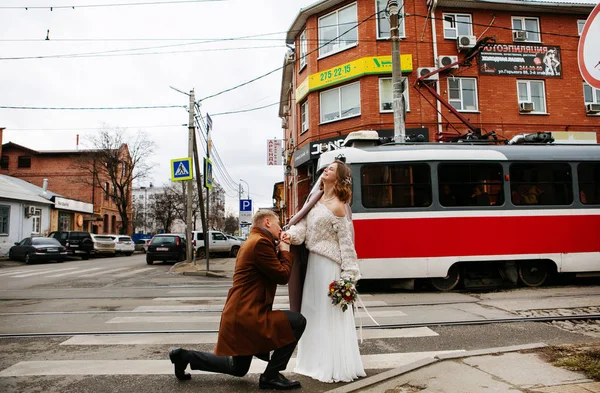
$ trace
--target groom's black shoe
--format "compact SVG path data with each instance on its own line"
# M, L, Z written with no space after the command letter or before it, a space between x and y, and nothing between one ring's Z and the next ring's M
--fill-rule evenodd
M184 359L184 349L180 348L169 351L169 356L171 361L174 365L175 376L180 380L191 380L191 374L184 372L188 365L188 361Z
M266 362L269 362L270 360L270 353L268 352L266 353L253 355L257 358Z
M274 377L268 378L264 374L260 376L259 383L259 388L263 389L290 390L302 387L299 381L291 380L288 379L279 373Z

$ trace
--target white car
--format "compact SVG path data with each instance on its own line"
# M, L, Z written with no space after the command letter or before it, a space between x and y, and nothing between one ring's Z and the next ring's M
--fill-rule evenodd
M94 251L96 255L110 255L114 256L116 253L116 246L112 236L108 235L91 234L93 245Z
M135 250L135 245L130 236L122 235L110 235L114 240L115 246L115 250L117 254L124 254L128 256L132 255Z

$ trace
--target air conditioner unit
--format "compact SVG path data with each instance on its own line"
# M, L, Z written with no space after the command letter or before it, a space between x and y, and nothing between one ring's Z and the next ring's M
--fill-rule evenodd
M516 41L524 41L528 38L527 37L526 31L523 31L519 30L517 31L513 31L513 40Z
M531 112L534 110L534 106L532 102L522 102L519 104L519 108L520 112Z
M288 122L287 118L282 118L282 121L281 128L286 129L288 128Z
M458 62L458 56L438 56L438 68L442 68L451 64L454 63ZM455 65L450 68L459 68L458 64Z
M457 38L457 47L458 51L460 51L464 49L469 49L475 47L477 40L475 36L465 36L467 35L461 36L459 35Z
M294 138L290 138L289 141L290 147L293 147L291 148L295 147L295 140Z
M36 208L33 206L26 206L26 213L27 217L29 217L35 215L36 211Z
M595 114L600 113L600 104L588 103L590 104L586 104L586 112L589 114Z
M417 77L421 77L430 73L437 70L433 67L421 67L417 69ZM436 73L424 79L425 80L439 80L439 75L440 74Z

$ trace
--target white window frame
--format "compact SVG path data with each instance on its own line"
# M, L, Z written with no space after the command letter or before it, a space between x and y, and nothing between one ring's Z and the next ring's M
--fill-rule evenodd
M587 19L578 19L577 21L578 35L581 36L586 20Z
M391 96L388 101L384 99L383 95L382 82L387 80L392 81L392 77L380 77L379 80L379 109L380 113L393 113L393 86L390 90ZM410 113L410 108L408 88L408 81L406 77L403 77L405 90L404 88L403 94L405 103L405 111ZM384 109L383 104L388 102L392 104L390 109Z
M457 111L462 112L479 112L478 101L478 89L477 78L467 77L452 77L447 79L448 101ZM463 81L468 80L474 81L474 97L475 109L464 109L465 104L464 101L464 96ZM450 98L450 81L459 81L459 90L460 96L459 100ZM454 102L460 104L460 108L459 108L451 104Z
M465 17L469 17L469 28L470 32L466 35L473 36L473 23L471 14L457 13L442 13L443 28L444 38L447 39L451 39L456 40L459 35L458 28L458 23L456 20L457 16ZM450 26L450 22L447 22L446 19L447 15L449 17L453 17L455 26L453 27ZM455 37L448 36L446 33L446 30L453 30L455 33ZM459 34L462 35L464 34Z
M324 124L342 120L354 117L360 116L361 114L360 85L360 81L337 87L320 92L320 106L321 110L320 117L320 124ZM342 99L341 95L343 89L355 85L359 85L358 92L359 113L354 114L343 117L341 105L342 105ZM322 107L323 109L322 101L322 97L324 93L328 93L333 91L337 89L338 95L337 93L338 99L338 111L339 117L331 120L323 120L323 116Z
M333 11L328 14L323 16L318 19L318 30L319 38L318 42L319 48L319 59L329 56L354 47L358 45L358 22L357 3L355 2ZM321 34L322 27L320 22L324 19L332 15L336 15L336 21L337 31L336 36L337 38L330 43L323 40ZM354 7L356 17L355 20L356 25L351 29L347 29L348 26L339 26L339 15L340 11ZM352 29L356 29L356 41L350 44L346 43L345 35L340 37L341 34ZM329 44L333 44L334 46L330 51L325 51Z
M525 114L547 114L547 104L545 86L545 82L542 80L517 80L517 92L518 104L525 102L531 102L535 104L532 98L531 93L531 83L541 83L543 95L544 111L539 111L534 106L534 111ZM526 101L522 100L519 95L519 83L527 83L527 96L528 96Z
M534 42L538 43L542 42L541 39L540 21L538 17L524 17L514 16L511 19L512 32L519 31L524 31L526 32L526 38L523 42ZM525 30L526 20L535 20L537 25L537 32L539 39L537 40L533 40L529 38L530 32L526 30ZM521 24L524 28L523 30L517 30L515 27L515 23L514 25L515 20L520 20Z
M583 83L584 93L584 103L587 104L600 104L600 89L596 89L585 82ZM589 101L585 100L585 91L586 87L591 89L592 91L592 101Z
M0 208L6 208L6 215L0 215L0 235L5 236L9 235L10 231L10 224L11 206L9 205L0 205ZM2 223L5 219L5 228L3 228L3 224ZM2 230L4 229L5 231Z
M308 100L305 100L301 105L300 111L301 127L301 134L305 133L309 128L309 113Z
M299 71L301 71L306 67L307 61L306 63L307 49L307 40L306 36L307 32L306 29L300 34L299 41Z
M387 12L384 11L387 5L387 0L374 0L375 2L376 11L378 16L376 19L377 39L386 40L390 40L390 33L389 29L385 34L380 31L380 24L382 19L388 19ZM401 0L398 5L400 9L399 18L399 38L406 38L404 19L404 2ZM380 2L384 2L384 10L380 9Z
M40 234L41 230L41 209L37 208L36 207L35 212L32 216L32 234Z

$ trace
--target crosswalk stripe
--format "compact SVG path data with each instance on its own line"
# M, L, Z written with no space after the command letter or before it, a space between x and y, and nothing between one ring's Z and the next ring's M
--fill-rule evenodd
M133 271L119 274L114 275L114 277L126 277L136 275L136 274L150 270L154 270L156 268L151 267L147 267L147 268L138 269Z
M53 277L51 278L58 277L62 277L67 276L74 275L91 271L99 270L102 268L90 268L88 269L78 270L64 273L46 276L49 277Z
M156 301L167 302L171 301L175 302L175 301L179 302L188 301L220 301L223 305L227 297L220 296L222 297L167 297L155 298L152 300ZM287 304L289 300L288 296L275 296L274 303L285 303Z
M193 334L170 334L151 334L119 335L85 335L72 337L59 344L64 346L73 345L80 345L84 346L103 345L184 345L207 344L215 344L217 341L217 333ZM363 329L363 339L367 340L372 339L397 338L435 337L439 334L424 326L419 328L389 329Z
M15 274L24 273L31 270L24 269L20 269L18 270L12 270L8 272L4 272L0 273L0 276L6 276Z
M62 271L73 270L78 269L74 267L72 268L52 269L47 269L40 271L29 273L17 275L13 276L13 278L22 278L51 273Z
M216 316L199 316L187 315L183 316L179 315L167 315L165 316L147 316L125 317L115 317L105 322L108 323L114 324L131 323L215 323L220 321L221 317L220 315Z
M129 268L118 268L114 269L104 270L103 271L87 274L85 274L78 277L85 277L85 278L89 277L93 277L105 274L107 274L119 271L127 270Z
M173 373L173 366L167 358L163 360L70 360L48 361L22 361L0 372L0 377L44 376L61 375L168 375ZM463 352L464 350L444 351L378 354L361 356L365 370L388 369L401 367L413 362L434 357L441 354ZM253 360L248 374L258 374L263 372L267 363L258 359ZM297 360L292 357L285 372L293 372ZM192 374L208 374L205 372L192 370Z
M223 304L206 304L202 305L166 305L144 306L137 307L131 312L140 312L175 311L222 311L224 306ZM382 307L387 306L387 302L375 300L377 301L362 301L366 307ZM273 309L282 310L289 310L289 303L279 303L275 302Z

